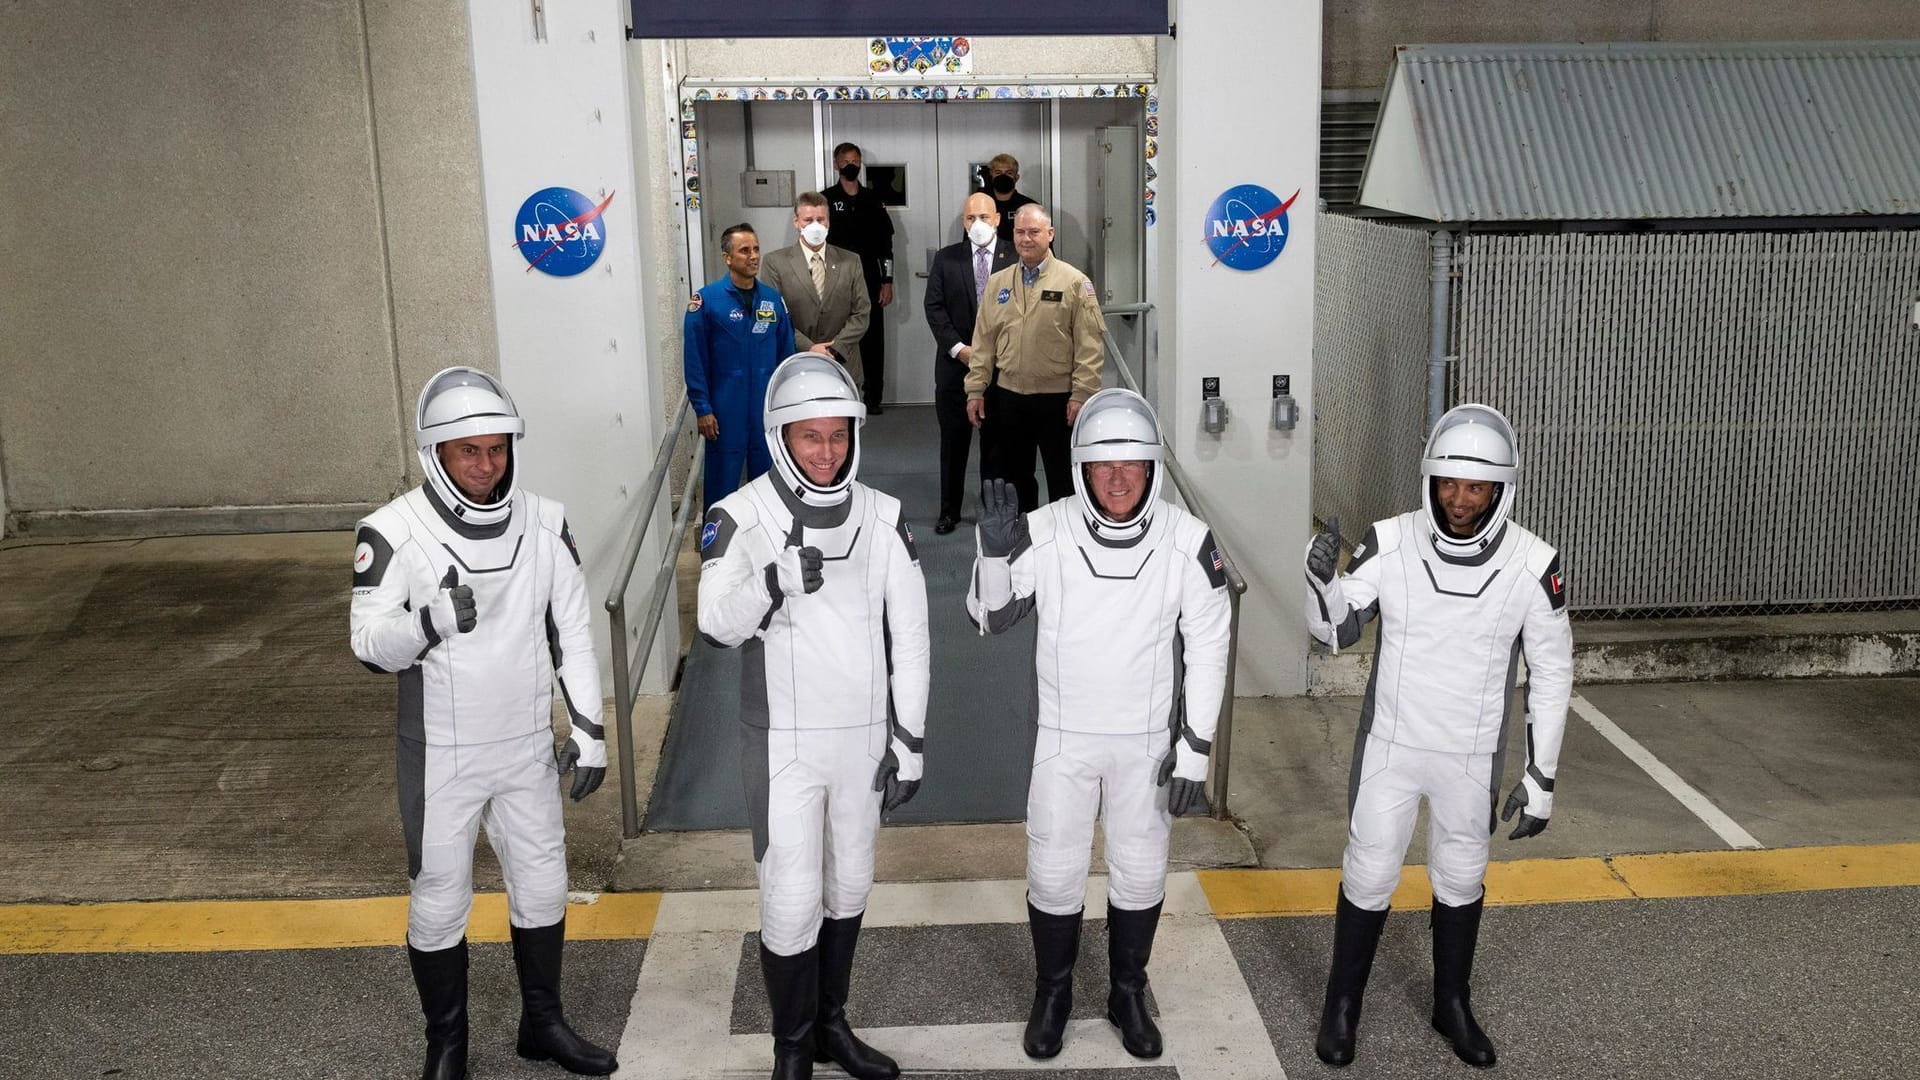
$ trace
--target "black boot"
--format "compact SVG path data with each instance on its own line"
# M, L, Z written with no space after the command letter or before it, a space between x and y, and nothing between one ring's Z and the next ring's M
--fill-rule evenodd
M467 1000L468 948L463 938L457 945L443 950L423 951L407 946L408 958L425 1017L427 1046L422 1080L467 1080L468 1023Z
M1161 1034L1149 1013L1146 1000L1147 977L1146 972L1162 904L1157 902L1152 908L1139 911L1125 911L1108 906L1110 976L1111 980L1108 1002L1108 1018L1121 1032L1123 1046L1133 1056L1146 1059L1157 1058L1162 1052Z
M791 956L774 954L762 943L760 947L760 959L771 1012L774 1055L773 1080L812 1080L814 1059L814 1023L819 1008L820 950L818 946Z
M559 995L565 924L565 920L539 928L510 927L523 1007L515 1052L529 1060L552 1060L571 1073L589 1075L609 1075L619 1067L613 1054L577 1036L564 1018Z
M1456 907L1434 901L1431 918L1434 971L1434 1006L1432 1021L1434 1028L1449 1040L1457 1057L1468 1064L1483 1068L1495 1065L1496 1057L1494 1047L1473 1016L1469 1003L1471 971L1485 896L1470 904Z
M1023 1040L1023 1049L1028 1056L1038 1059L1053 1058L1061 1052L1065 1027L1071 1012L1073 971L1079 947L1083 910L1069 915L1052 915L1039 910L1028 901L1029 921L1035 956L1035 994Z
M1315 1046L1316 1055L1327 1064L1338 1067L1345 1066L1353 1060L1357 1030L1365 988L1388 911L1367 911L1352 904L1342 891L1337 902L1333 953L1319 1033Z
M814 1028L815 1063L834 1062L856 1080L894 1080L901 1072L894 1060L860 1040L849 1027L844 1010L849 991L851 970L863 916L857 915L847 919L824 918L818 938L819 964L818 1006Z

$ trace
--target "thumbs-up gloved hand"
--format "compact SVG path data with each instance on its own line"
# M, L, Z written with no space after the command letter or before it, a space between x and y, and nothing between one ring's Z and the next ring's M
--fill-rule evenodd
M1331 584L1336 574L1340 547L1340 536L1339 519L1335 517L1328 521L1328 531L1315 536L1309 547L1306 559L1306 570L1321 584Z
M803 546L803 526L796 520L786 539L786 544L765 570L767 587L770 595L791 597L816 592L824 583L823 569L824 561L822 553L817 547Z
M437 593L428 606L427 615L432 625L433 633L442 638L472 631L477 622L477 611L472 586L459 584L456 568L450 565Z

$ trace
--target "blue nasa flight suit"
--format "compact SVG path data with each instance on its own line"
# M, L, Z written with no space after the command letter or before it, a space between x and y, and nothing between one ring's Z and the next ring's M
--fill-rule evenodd
M683 324L684 376L687 394L697 416L717 416L720 436L706 445L704 509L739 488L743 464L756 476L772 468L763 428L764 393L775 366L796 351L790 315L778 291L758 281L746 292L733 286L730 276L705 286L690 300Z

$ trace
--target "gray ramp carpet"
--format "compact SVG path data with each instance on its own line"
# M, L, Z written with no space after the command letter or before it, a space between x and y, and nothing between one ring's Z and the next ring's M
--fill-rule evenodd
M977 442L970 460L969 489L961 527L943 538L932 531L938 509L937 422L930 406L895 406L865 425L860 479L902 500L917 545L928 591L932 666L925 752L925 780L917 798L887 820L914 824L1022 820L1031 759L1034 623L1030 617L1008 634L982 638L967 618L963 602L973 555L973 523L977 508ZM738 651L717 649L696 638L686 662L643 827L655 831L743 828L748 825L740 768Z

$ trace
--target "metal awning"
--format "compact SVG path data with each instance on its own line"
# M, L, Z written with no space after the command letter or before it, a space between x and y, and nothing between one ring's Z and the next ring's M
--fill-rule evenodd
M1441 222L1631 220L1920 215L1920 41L1759 44L1413 45L1398 48L1361 185L1361 204Z

